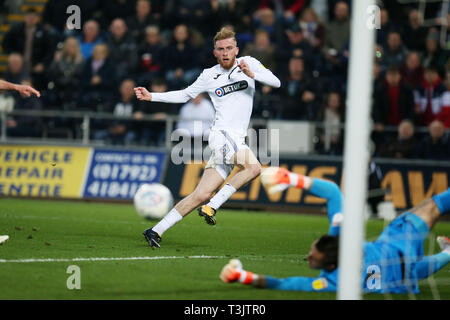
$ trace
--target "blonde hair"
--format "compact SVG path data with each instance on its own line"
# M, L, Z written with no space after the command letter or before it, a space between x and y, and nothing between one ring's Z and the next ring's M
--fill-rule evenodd
M79 42L75 37L71 36L65 39L63 46L63 55L65 58L69 58L77 62L79 62L83 60L83 59ZM67 51L66 51L69 44L69 42L73 42L76 46L76 51L75 56L71 57L68 56Z
M314 21L319 24L321 24L320 18L319 17L315 10L312 7L308 7L304 9L300 17L299 22L302 22L307 13L310 13L313 17Z
M224 27L218 32L217 32L214 38L214 47L216 44L216 42L222 40L231 38L234 39L235 42L237 42L235 36L235 32L229 28L225 27Z

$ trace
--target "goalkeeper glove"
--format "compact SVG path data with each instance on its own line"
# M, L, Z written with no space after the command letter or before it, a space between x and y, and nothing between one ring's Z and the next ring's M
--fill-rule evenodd
M275 194L283 191L289 187L304 188L305 184L305 176L293 173L286 169L279 167L270 167L263 170L261 176L261 180L263 185L267 187L270 194Z
M255 274L249 271L243 270L241 262L237 259L232 259L228 264L224 266L221 272L220 277L221 280L226 283L237 282L237 281L246 284L250 285L255 283L258 279L258 275Z

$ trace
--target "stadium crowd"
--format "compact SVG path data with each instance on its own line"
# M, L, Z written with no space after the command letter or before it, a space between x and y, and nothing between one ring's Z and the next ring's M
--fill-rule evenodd
M8 54L8 69L1 77L14 83L31 83L43 93L41 98L24 99L16 94L6 93L0 94L0 102L16 110L21 109L108 112L118 117L114 120L92 120L92 138L118 144L161 145L164 140L165 130L163 122L139 123L144 115L154 115L156 119L164 119L168 114L186 116L186 121L196 117L204 119L211 105L194 101L181 112L182 105L141 104L134 98L133 87L140 85L159 92L184 88L194 81L202 69L216 64L212 51L214 33L225 25L236 31L241 56L249 55L255 57L282 79L282 87L276 90L263 86L257 87L253 116L257 118L313 121L332 126L319 132L316 148L320 153L341 154L343 141L342 126L345 120L345 103L350 27L350 1L335 0L68 0L49 0L42 15L32 9L28 10L23 23L14 24L2 41L3 51ZM386 0L379 3L381 28L377 32L374 75L373 117L374 127L372 136L375 146L374 156L443 160L450 159L450 139L447 130L450 126L450 56L446 46L442 46L441 31L450 19L450 13L442 13L441 2L427 6L426 19L435 19L435 26L425 27L417 5ZM40 119L20 116L7 120L7 136L40 136L44 126L70 128L76 133L77 122L67 118ZM68 30L66 8L75 4L81 8L82 23L80 30ZM427 131L414 132L416 127L428 127ZM120 119L124 116L134 117L135 121ZM327 145L325 135L330 138Z

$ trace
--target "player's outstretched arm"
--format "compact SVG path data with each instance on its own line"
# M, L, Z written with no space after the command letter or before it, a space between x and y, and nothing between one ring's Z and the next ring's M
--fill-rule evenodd
M165 92L149 92L146 88L140 87L134 88L135 93L138 100L145 101L149 101L169 103L185 103L191 99L197 97L201 93L205 91L206 86L204 72L196 80L196 81L188 87L182 90L177 90Z
M32 87L27 85L23 85L15 84L2 80L0 80L0 90L14 90L27 97L31 97L29 96L34 95L37 97L40 97L40 92Z
M423 257L422 259L417 262L415 267L417 272L417 276L419 280L425 279L437 272L450 263L450 238L443 236L437 236L437 241L441 250L441 252L437 254Z
M271 276L258 275L252 272L244 270L240 261L236 259L232 259L228 264L224 266L219 277L223 282L228 283L239 282L243 284L250 285L259 288L265 288L277 290L302 291L336 291L335 285L328 283L325 278L292 277L283 279L279 279Z

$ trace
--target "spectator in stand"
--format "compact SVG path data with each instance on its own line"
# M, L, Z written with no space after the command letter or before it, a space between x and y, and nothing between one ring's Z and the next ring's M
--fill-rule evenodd
M425 50L425 40L427 36L427 32L428 32L427 28L423 26L423 21L421 16L419 10L414 8L409 11L408 16L408 23L405 27L403 31L402 38L405 45L409 50L413 50L421 52Z
M297 16L301 13L303 9L309 5L311 1L307 0L283 0L279 1L265 0L259 0L259 9L267 8L271 8L273 10L278 10L286 18Z
M2 44L5 53L9 54L15 52L22 54L25 68L30 74L37 89L41 89L45 87L45 73L52 60L55 47L55 40L43 27L39 22L40 17L36 10L31 8L27 10L24 18L24 22L13 26L6 34Z
M442 100L442 109L440 113L437 117L437 119L441 121L447 129L450 128L450 93L448 85L446 82L447 90L444 94ZM447 83L448 81L449 75L448 77L447 75Z
M2 79L6 80L7 82L25 85L28 84L31 78L24 66L23 59L22 55L18 53L11 53L8 58L8 64L7 69ZM12 111L17 99L21 96L18 94L13 94L13 91L8 91L4 92L0 92L0 96L1 100L0 105L1 110Z
M75 108L74 102L78 99L77 92L74 88L78 88L80 84L81 73L83 65L83 60L79 43L75 37L69 37L64 42L62 49L55 52L54 59L50 66L49 71L48 99L51 106L60 107L66 110Z
M204 94L199 94L196 98L192 99L181 107L179 115L179 120L176 127L178 129L182 129L181 134L191 138L198 139L208 138L210 128L214 120L215 114L214 108L210 100L205 98Z
M162 68L163 54L163 46L161 41L160 30L158 26L153 25L146 27L145 32L145 41L140 47L138 51L138 55L140 60L140 67L138 70L138 82L145 84L150 82L157 77L159 77Z
M210 36L212 31L210 24L210 14L212 10L210 1L198 0L177 0L176 3L176 7L173 13L172 20L175 20L175 23L180 24L185 24L191 28L199 30L202 34Z
M313 58L313 49L308 41L304 37L301 29L299 25L295 24L288 28L285 32L286 36L284 37L282 42L278 45L275 53L277 64L277 68L278 73L284 74L289 73L288 66L289 68L289 63L287 63L291 57L298 57L303 59L306 63L306 64L311 66Z
M164 59L163 64L165 71L167 81L170 89L179 89L188 86L197 78L201 71L197 64L196 55L195 51L189 40L189 34L187 26L183 24L180 24L175 27L173 35L173 39L169 45L164 49L163 54Z
M345 121L343 99L340 93L336 91L333 91L328 94L325 105L320 112L317 119L319 121L323 123L323 130L320 131L319 136L319 143L318 148L320 154L341 155L343 150L343 137L341 125L343 125Z
M403 81L408 84L414 89L415 89L422 84L423 78L424 70L421 64L420 55L417 51L412 51L407 54L406 62L401 68L401 73Z
M9 116L6 121L6 132L7 136L12 137L39 137L42 131L42 121L40 117L32 116L15 115L13 116ZM28 110L33 110L37 111L42 110L42 103L40 99L33 95L30 97L25 97L21 95L17 92L8 92L4 95L10 95L14 98L13 111ZM29 80L23 80L20 84L27 85L32 85Z
M439 42L439 35L436 29L430 29L430 30L426 39L426 49L423 55L422 59L424 67L433 66L437 67L440 75L443 76L443 71L447 62L448 56L447 51L442 49Z
M100 26L98 22L94 20L87 20L83 26L82 35L79 36L78 39L80 43L81 53L82 51L83 60L87 60L91 57L94 47L98 44L104 43L104 39L100 34Z
M384 126L398 126L402 120L408 119L413 121L414 117L414 96L412 88L402 80L402 77L399 68L395 66L391 66L387 71L385 75L385 81L375 88L374 93L373 120L378 131L383 131Z
M135 142L137 134L134 128L136 127L134 121L129 119L120 119L126 117L133 117L138 110L138 102L135 97L134 91L135 83L132 79L124 79L119 87L120 97L114 104L113 110L113 114L118 120L109 120L109 126L105 129L98 130L94 134L94 140L105 140L115 145L129 145Z
M410 159L414 157L416 152L417 144L417 140L414 134L414 123L410 120L403 120L398 127L398 135L387 142L380 147L378 156L382 157L393 158Z
M374 88L378 87L384 80L383 73L382 75L380 63L376 60L374 64L373 75L373 83L374 81L373 88Z
M400 32L396 31L392 31L388 33L387 41L387 45L385 46L383 52L382 65L386 70L390 66L394 65L396 66L400 66L404 64L406 60L407 54L407 50L403 45Z
M302 12L299 20L299 24L301 28L303 35L304 39L308 41L313 48L320 48L323 46L325 37L325 29L319 18L317 14L312 7L306 7Z
M113 20L117 18L121 18L126 21L127 18L133 16L135 13L136 4L136 0L100 0L103 1L102 8L102 14L103 18L102 23L103 29L110 25Z
M94 48L92 56L85 62L81 76L81 87L79 108L92 111L103 112L111 111L111 94L116 89L115 68L114 64L108 56L109 52L107 45L103 44L97 44Z
M385 77L383 82L379 82L377 87L375 87L374 92L372 115L374 123L374 130L372 133L372 139L374 142L378 152L378 148L392 138L393 132L385 132L385 126L398 126L402 120L408 119L413 121L414 117L414 94L412 88L402 81L400 70L395 66L391 66L386 72Z
M138 46L144 43L146 35L145 31L147 26L154 25L160 25L161 20L159 15L153 14L152 10L152 6L150 0L137 0L136 5L136 14L128 18L126 23L128 27L129 32Z
M442 122L436 120L431 122L429 126L429 135L423 138L420 142L417 149L416 156L417 158L429 160L450 160L450 141L448 133L445 132L445 128Z
M179 112L179 104L168 104L161 102L152 102L150 105L144 101L141 104L140 110L145 110L145 114L150 115L157 121L153 121L149 124L143 122L140 129L141 131L141 141L152 146L160 146L164 144L166 133L166 125L164 120L166 119L168 115L177 115ZM163 78L158 78L151 82L149 89L152 92L165 92L168 90L168 86L166 82Z
M212 10L213 14L212 17L214 20L211 25L211 30L217 30L224 26L231 27L232 30L236 32L236 39L241 50L245 50L245 45L253 40L253 34L255 30L255 26L253 20L253 13L257 11L258 5L257 1L229 0L225 3L221 0L212 0ZM212 27L214 24L216 27Z
M427 126L440 115L441 112L448 106L444 104L444 96L447 91L447 88L441 80L437 67L432 66L425 68L423 83L415 90L415 103L416 105L415 110L419 125Z
M120 81L127 77L131 76L135 74L138 62L137 47L132 37L127 33L127 26L124 20L120 18L115 18L110 25L110 33L107 42L110 54L110 58L115 65L116 69L117 80Z
M16 83L20 84L25 81L29 82L31 78L29 74L24 66L23 58L20 53L11 53L8 58L8 66L3 78L7 81L12 83Z
M334 8L335 18L326 26L325 43L322 49L324 60L319 62L318 66L319 66L318 70L322 70L321 74L325 74L327 82L328 90L333 90L344 91L346 90L349 49L350 29L349 7L347 3L343 1L338 1ZM315 54L315 58L319 55Z
M255 32L254 43L248 44L242 54L242 56L251 56L255 58L261 62L264 66L271 70L276 70L275 51L275 47L271 43L270 37L266 30L258 30Z
M343 1L340 1L335 4L334 11L335 17L326 27L325 40L324 51L326 58L334 63L336 62L336 57L344 51L345 51L349 41L350 37L350 26L349 7L347 3Z
M314 120L316 117L317 109L316 88L312 79L307 76L305 72L303 59L299 57L292 57L289 62L289 75L281 89L280 93L283 104L280 115L282 119L299 120Z
M380 29L377 29L376 34L376 43L384 47L387 45L388 34L393 30L396 28L393 24L390 19L388 10L384 9L383 7L380 11Z
M229 0L211 0L210 26L211 30L221 29L225 25L232 25L234 30L236 33L237 40L242 50L245 46L245 43L252 41L252 35L254 31L252 16L251 14L257 10L259 4L255 1ZM208 34L204 34L205 37L208 38Z
M276 42L278 37L278 27L275 15L273 10L269 8L263 8L256 11L253 16L253 21L256 29L261 29L266 31L270 34L271 41Z
M260 3L259 9L263 9L268 8L273 9L278 20L284 21L287 24L291 24L298 18L299 14L311 1L309 0L285 0L277 1L265 0L261 0Z

